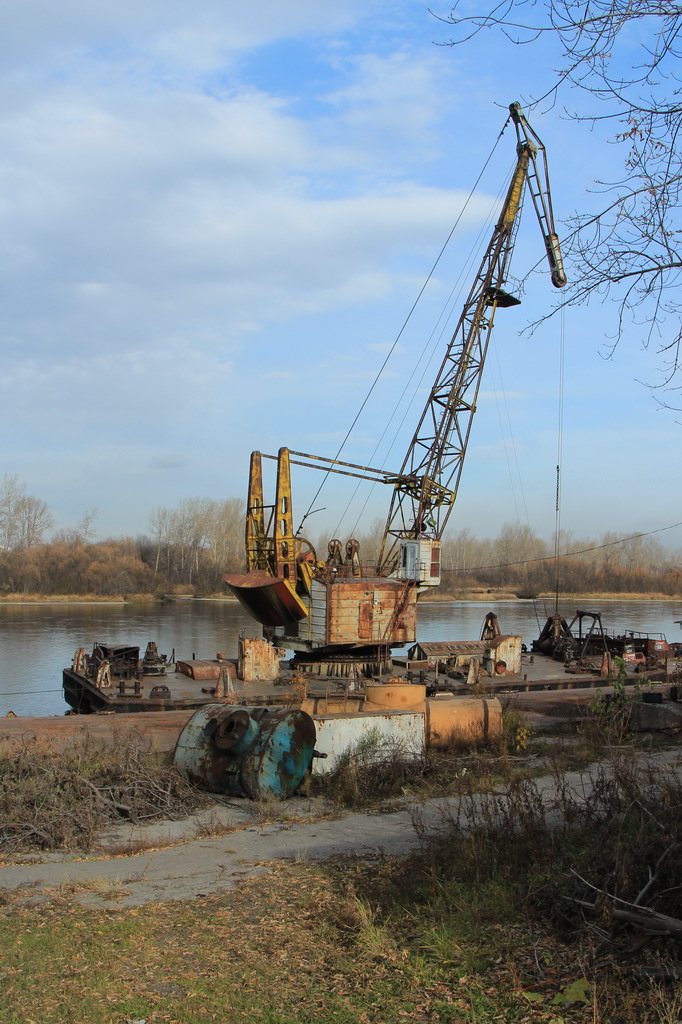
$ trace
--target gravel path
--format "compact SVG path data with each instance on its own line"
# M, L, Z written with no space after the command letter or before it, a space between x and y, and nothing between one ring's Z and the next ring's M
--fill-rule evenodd
M241 878L266 871L268 863L283 859L298 860L322 859L345 854L374 855L383 850L392 854L406 853L418 844L410 809L380 814L351 813L333 819L289 820L246 825L234 819L246 817L242 806L215 809L208 824L199 816L182 822L140 827L122 825L110 830L103 839L104 847L114 851L152 846L132 855L106 855L77 860L61 855L45 855L39 863L0 866L0 888L28 890L27 897L35 903L51 891L64 886L73 887L75 899L89 905L133 906L148 902L182 900L233 887ZM235 828L239 830L202 838L189 838L199 831ZM295 801L289 802L288 813L296 813Z

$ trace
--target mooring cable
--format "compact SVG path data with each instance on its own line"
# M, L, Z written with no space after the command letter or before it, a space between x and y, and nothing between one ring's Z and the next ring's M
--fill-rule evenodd
M559 556L563 558L572 557L616 546L634 540L650 536L682 527L682 521L673 524L648 531L641 532L625 536L616 540L590 546L573 551L565 551ZM469 573L480 571L533 564L550 561L554 558L554 555L546 555L528 559L462 568L451 568L443 567L440 572L459 573L464 572Z
M406 378L401 392L394 404L393 410L388 418L369 458L369 463L373 465L379 460L385 466L409 414L436 352L441 344L445 332L452 319L456 304L461 294L464 283L469 281L469 271L479 253L491 223L495 220L504 189L502 187L469 252L467 259L452 286L439 316L423 346L421 355ZM380 460L376 456L412 384L412 392L404 408L404 412L394 431L390 445ZM342 524L352 505L363 482L359 480L346 504L334 531L334 536L340 532ZM375 487L376 480L369 487L367 496L357 514L350 535L355 534ZM415 382L415 378L421 365L421 372Z

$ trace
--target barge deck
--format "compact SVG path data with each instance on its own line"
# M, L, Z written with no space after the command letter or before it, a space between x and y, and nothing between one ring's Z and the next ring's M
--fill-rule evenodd
M277 681L260 680L242 681L236 677L236 662L225 659L182 661L183 672L168 664L165 674L115 680L107 687L99 687L95 679L71 667L63 671L64 697L72 711L78 714L104 713L134 714L155 712L192 711L213 700L232 699L238 703L278 705L292 702L292 691L301 686L301 678L284 663ZM423 684L430 694L445 692L463 696L481 693L496 696L521 692L577 690L608 686L610 680L600 677L599 672L567 670L562 664L542 655L523 655L521 673L481 678L474 688L461 678L450 678L432 668L396 662L391 669L391 678ZM305 690L311 698L324 698L329 701L362 701L362 686L349 692L345 682L336 677L310 676L305 679ZM630 672L625 677L625 686L642 686L666 681L668 673L678 670L679 661L668 662L667 668L638 673Z

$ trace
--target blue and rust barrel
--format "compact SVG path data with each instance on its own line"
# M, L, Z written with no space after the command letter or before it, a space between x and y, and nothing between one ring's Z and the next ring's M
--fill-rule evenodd
M311 765L315 746L316 732L314 721L306 712L294 709L238 706L213 703L200 708L188 721L177 742L174 758L176 768L185 779L212 792L248 797L254 799L269 798L284 799L293 794L302 782Z

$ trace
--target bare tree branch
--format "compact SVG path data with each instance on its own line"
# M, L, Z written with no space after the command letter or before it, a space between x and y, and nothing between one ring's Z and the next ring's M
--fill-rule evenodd
M454 30L450 45L466 45L483 32L496 32L513 44L533 47L541 39L553 39L557 47L556 66L540 96L522 98L527 106L560 99L564 85L576 87L588 101L584 109L565 111L565 115L592 123L614 121L619 125L612 142L624 148L624 174L620 181L595 183L598 192L615 193L614 198L593 213L577 213L569 221L570 234L564 244L566 259L574 264L569 290L558 307L587 302L593 297L612 297L617 303L616 329L611 340L614 348L629 323L637 328L644 348L652 346L660 357L658 388L681 391L682 299L678 294L682 268L682 147L678 144L682 127L682 83L677 62L682 53L682 3L672 0L502 0L472 15L465 12L463 0L458 0L447 15L433 15ZM631 47L633 28L641 45Z

